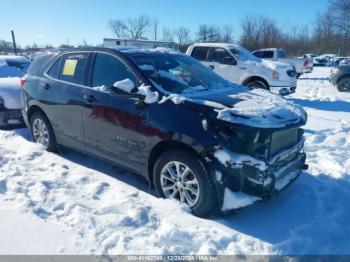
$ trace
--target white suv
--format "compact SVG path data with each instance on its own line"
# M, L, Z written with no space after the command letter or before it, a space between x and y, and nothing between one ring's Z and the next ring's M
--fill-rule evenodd
M251 88L259 88L266 89L278 94L285 95L290 94L295 92L297 81L295 68L288 64L272 61L268 61L258 58L241 46L230 44L205 43L191 45L188 49L186 54L200 61L222 77L234 83L250 87Z

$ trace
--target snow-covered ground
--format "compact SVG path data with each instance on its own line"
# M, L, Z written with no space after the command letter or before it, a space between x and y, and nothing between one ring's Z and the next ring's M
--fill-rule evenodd
M71 150L66 150L60 155L45 152L41 147L31 142L28 130L0 131L0 254L202 254L350 254L350 94L339 93L326 81L329 74L329 68L315 68L315 72L305 76L299 80L297 93L288 98L305 107L309 115L309 119L306 129L306 148L310 169L302 174L295 182L278 196L264 202L257 203L234 214L208 219L200 219L190 214L186 208L175 202L156 198L154 193L145 181L133 174Z

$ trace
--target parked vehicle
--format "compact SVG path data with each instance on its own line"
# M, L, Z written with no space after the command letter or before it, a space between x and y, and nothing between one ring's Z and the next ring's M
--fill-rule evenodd
M249 51L242 47L230 44L206 43L190 45L186 53L186 54L196 59L222 77L234 83L246 86L253 89L265 89L278 94L285 95L295 93L297 82L295 69L288 64L269 61L265 61L252 55Z
M348 57L335 57L330 60L330 63L332 67L337 67L343 65L350 65L350 58Z
M322 67L328 66L326 67L332 66L331 58L332 59L334 58L338 55L332 54L324 54L319 56L315 58L314 59L314 66L324 66Z
M8 127L14 125L23 124L20 101L21 93L21 89L20 78L24 75L30 64L29 60L24 57L18 56L0 56L0 128Z
M282 49L272 48L268 48L266 49L262 49L254 51L253 54L258 57L262 59L272 60L274 61L278 61L290 64L295 68L297 73L297 77L299 77L303 74L307 73L311 73L313 70L313 63L311 59L301 58L286 58L285 51Z
M313 54L305 54L302 56L298 58L309 59L313 59L317 57L317 55Z
M339 91L342 92L350 92L350 65L342 65L336 68L337 69L332 70L332 72L330 80L334 86L336 86Z
M142 175L152 182L160 196L179 200L189 205L195 215L206 216L223 207L225 194L240 192L240 197L254 195L256 199L265 198L283 189L301 173L302 168L306 168L303 150L303 131L300 127L306 123L306 114L304 110L279 96L263 90L254 90L231 84L192 58L178 53L155 50L140 50L127 49L122 51L101 48L64 50L55 54L45 54L34 59L25 80L23 91L23 116L32 133L34 140L53 152L57 144L69 147L109 161ZM242 203L238 202L233 208L241 207Z

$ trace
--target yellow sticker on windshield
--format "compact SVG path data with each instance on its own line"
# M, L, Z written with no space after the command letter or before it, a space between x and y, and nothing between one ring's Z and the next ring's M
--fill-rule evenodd
M78 60L71 59L67 59L66 61L65 59L65 62L63 70L62 75L69 76L74 76Z

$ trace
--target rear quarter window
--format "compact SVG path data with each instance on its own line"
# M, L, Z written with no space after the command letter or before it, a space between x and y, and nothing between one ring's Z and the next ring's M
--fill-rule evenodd
M48 75L54 78L58 78L58 76L60 68L61 60L63 58L59 57L61 58L57 59L48 71Z
M65 81L77 84L83 84L89 56L89 53L70 53L72 54L67 54L63 55L60 68L59 79Z

